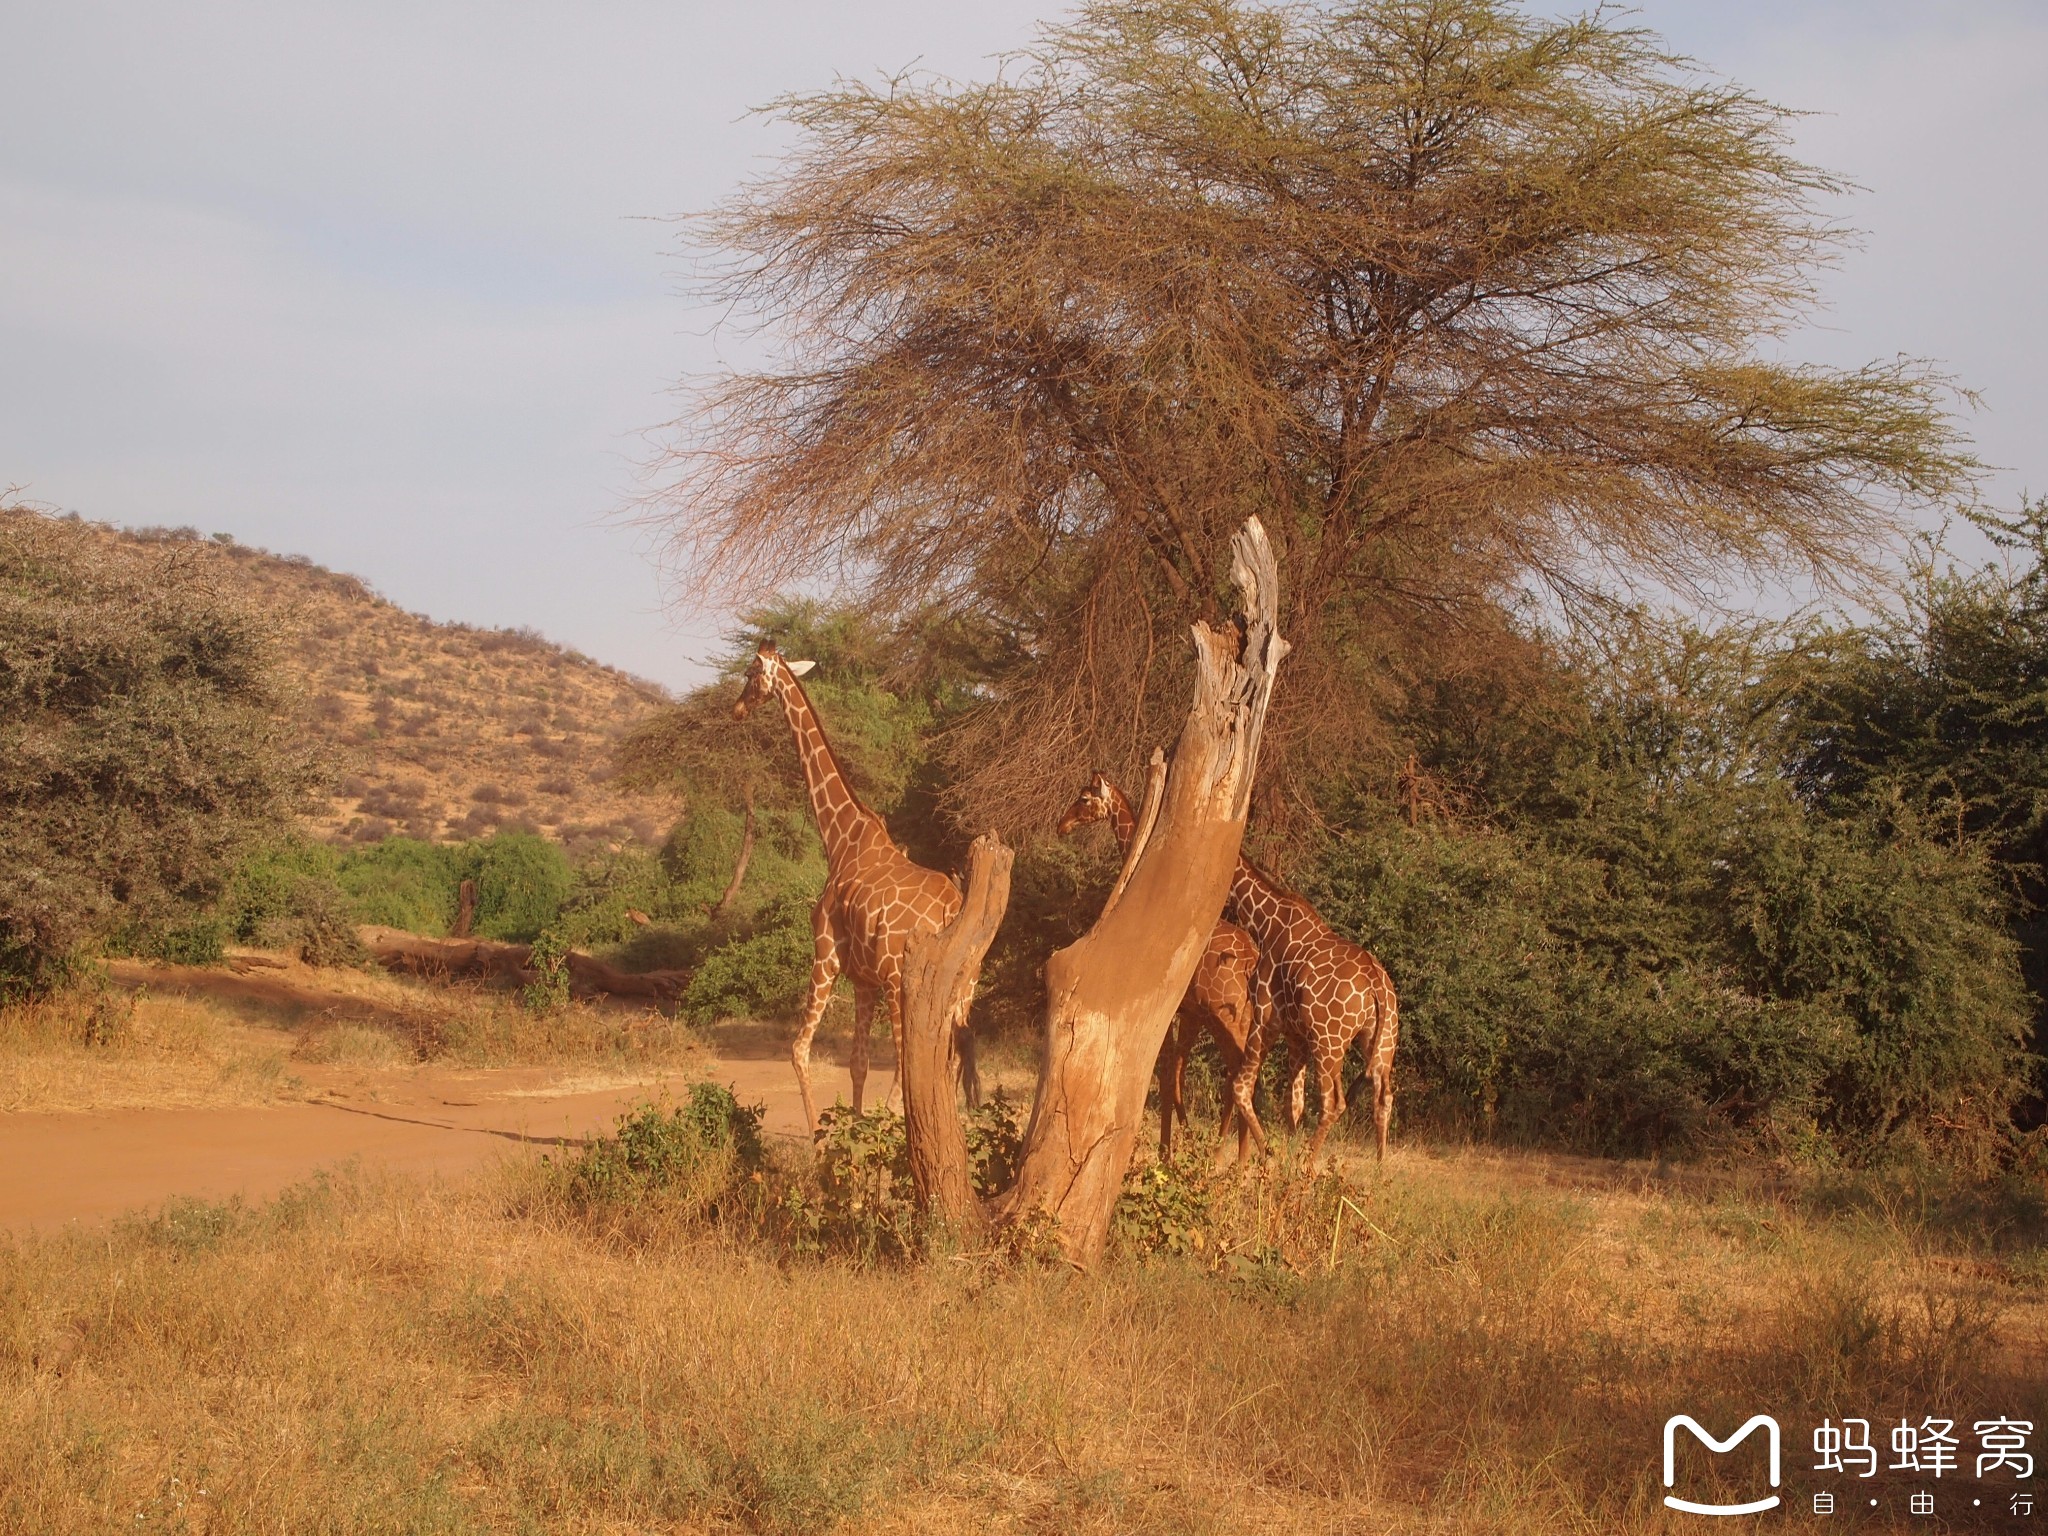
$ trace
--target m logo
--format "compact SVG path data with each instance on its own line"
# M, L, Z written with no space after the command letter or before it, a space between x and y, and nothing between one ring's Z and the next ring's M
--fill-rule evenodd
M1681 1425L1688 1430L1710 1451L1717 1454L1728 1452L1761 1426L1767 1431L1769 1484L1775 1489L1780 1483L1781 1461L1781 1430L1775 1419L1765 1414L1756 1414L1725 1440L1717 1440L1689 1415L1679 1414L1668 1419L1663 1429L1663 1481L1667 1489L1674 1485L1676 1474L1676 1432ZM1764 1512L1779 1505L1780 1497L1774 1493L1764 1498L1741 1504L1704 1504L1666 1495L1663 1503L1676 1510L1705 1515L1742 1515Z

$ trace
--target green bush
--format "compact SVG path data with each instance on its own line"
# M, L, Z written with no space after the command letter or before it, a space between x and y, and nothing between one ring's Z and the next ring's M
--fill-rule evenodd
M350 850L341 857L335 879L348 896L359 921L431 936L446 934L457 916L462 865L469 848L465 845L437 845L401 836Z
M706 1210L736 1179L759 1168L765 1154L761 1134L762 1107L741 1105L731 1088L711 1083L697 1083L679 1106L642 1105L621 1116L612 1135L595 1139L567 1167L566 1189L572 1204L582 1208L628 1205L653 1200L690 1203Z
M919 1249L920 1229L909 1162L906 1125L902 1116L884 1107L857 1113L842 1104L822 1110L816 1148L817 1193L813 1196L794 1184L785 1193L782 1210L784 1222L799 1249L816 1252L841 1251L866 1261L912 1256Z
M1210 1247L1212 1194L1206 1174L1189 1163L1177 1162L1172 1164L1148 1163L1129 1171L1112 1216L1112 1236L1121 1249L1140 1258L1163 1254L1190 1259Z
M1001 1090L967 1114L965 1132L974 1192L985 1198L1002 1194L1015 1182L1021 1160L1023 1131L1018 1107Z
M1958 842L1900 801L1886 797L1837 806L1835 816L1785 817L1778 828L1746 837L1731 866L1726 905L1737 960L1757 990L1833 1014L1846 1047L1831 1066L1825 1114L1828 1125L1859 1139L1880 1141L1901 1132L1952 1142L1958 1135L1982 1145L2001 1134L2024 1079L2023 1047L2032 1006L2021 977L2019 944L2007 925L2006 905L1981 843Z
M657 855L633 845L615 853L605 852L588 859L575 870L571 889L557 923L573 945L586 948L631 943L647 931L627 914L636 911L667 928L680 918L691 930L702 926L702 913L683 909Z
M529 942L556 920L573 889L574 876L561 847L534 833L502 832L470 845L459 865L461 876L476 881L475 933L482 938L514 942Z
M1315 893L1327 918L1360 937L1389 968L1400 996L1400 1083L1405 1113L1466 1133L1632 1154L1693 1145L1734 1129L1798 1139L1815 1114L1815 1094L1839 1052L1839 1032L1818 1027L1811 1011L1748 995L1703 952L1673 913L1617 896L1601 863L1498 833L1388 827L1344 839L1323 860Z
M1549 744L1549 769L1489 822L1405 824L1362 804L1317 861L1309 891L1325 915L1386 962L1401 996L1401 1094L1405 1112L1468 1132L1632 1155L1730 1144L1868 1157L1912 1144L1979 1161L1993 1154L2024 1082L2027 1001L2003 897L1982 849L1892 800L1868 795L1802 799L1782 762L1782 695L1766 685L1772 658L1748 637L1649 637L1585 687L1586 714Z
M683 994L682 1005L692 1019L703 1024L730 1017L791 1017L799 1011L807 994L814 947L808 909L793 900L764 914L765 926L716 948L704 958Z
M535 974L535 978L521 989L520 1000L525 1009L535 1013L551 1013L567 1006L570 994L568 960L570 946L559 932L551 929L544 931L534 939L529 949L528 966Z
M268 942L261 936L270 925L293 920L306 902L304 887L307 881L321 881L334 888L341 865L340 856L328 846L296 837L256 848L240 863L217 909L235 939L242 942Z
M123 952L171 964L198 966L218 965L224 957L225 945L232 936L226 924L215 914L203 913L183 920L170 922L158 926L133 928L112 936L109 947L116 952Z

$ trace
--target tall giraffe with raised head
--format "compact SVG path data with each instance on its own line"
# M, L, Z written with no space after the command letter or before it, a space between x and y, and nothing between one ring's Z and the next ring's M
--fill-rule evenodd
M1306 1155L1304 1167L1312 1172L1324 1138L1345 1107L1341 1068L1349 1044L1359 1038L1372 1084L1377 1155L1384 1160L1393 1103L1392 1070L1398 1031L1397 1000L1389 974L1373 955L1332 931L1307 901L1240 856L1224 912L1250 932L1261 954L1255 985L1255 1027L1231 1090L1236 1107L1264 1151L1267 1142L1251 1102L1259 1067L1274 1030L1306 1040L1316 1065L1322 1113Z
M1211 1034L1229 1080L1234 1080L1254 1028L1252 987L1259 956L1252 938L1234 922L1218 921L1164 1041L1155 1071L1159 1097L1161 1162L1170 1161L1175 1120L1186 1126L1185 1077L1187 1063L1203 1030ZM1137 826L1130 802L1105 773L1097 772L1060 818L1056 830L1062 837L1087 824L1108 822L1120 848L1127 848ZM1237 1106L1227 1093L1218 1137L1227 1136ZM1242 1117L1238 1117L1239 1157L1245 1156L1250 1132Z
M943 928L959 912L962 896L951 878L916 864L894 843L883 820L855 796L798 678L813 667L810 661L786 661L772 643L759 649L732 714L740 720L756 705L773 696L780 703L792 733L829 866L827 882L812 912L814 948L810 989L802 1021L791 1051L806 1118L814 1135L820 1129L809 1074L810 1047L841 970L854 983L855 1017L850 1063L854 1110L862 1109L873 1009L878 999L886 1006L900 1070L902 1055L902 963L911 936ZM962 1040L963 1067L972 1073L967 1041Z

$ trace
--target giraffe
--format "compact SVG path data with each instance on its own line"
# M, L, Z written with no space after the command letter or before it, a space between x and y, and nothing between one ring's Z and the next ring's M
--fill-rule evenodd
M1185 1067L1204 1028L1215 1042L1228 1080L1235 1077L1254 1027L1252 987L1259 952L1247 932L1225 919L1217 923L1163 1043L1155 1070L1160 1104L1160 1161L1170 1161L1175 1120L1186 1126ZM1120 848L1127 848L1136 826L1135 815L1125 795L1104 773L1097 772L1060 818L1056 830L1061 837L1095 822L1108 822ZM1237 1107L1227 1095L1218 1137L1227 1135ZM1238 1116L1239 1159L1246 1155L1250 1130ZM1293 1091L1297 1103L1301 1096L1299 1068Z
M812 916L814 950L809 997L791 1053L807 1121L815 1137L820 1126L811 1088L809 1065L812 1041L837 977L843 969L854 986L855 1016L850 1064L854 1110L862 1109L873 1010L878 998L887 1009L900 1070L903 1025L902 964L910 937L944 927L961 909L961 893L949 877L915 864L894 842L880 816L862 804L852 790L799 680L814 663L785 660L771 642L760 646L732 715L738 720L770 696L779 701L792 733L830 870ZM963 1041L963 1062L971 1063L969 1042Z
M1224 912L1251 932L1262 956L1254 982L1256 1025L1231 1090L1235 1106L1264 1151L1267 1141L1253 1109L1252 1090L1274 1027L1305 1037L1314 1056L1321 1098L1321 1117L1305 1157L1304 1168L1312 1173L1325 1136L1345 1106L1340 1068L1351 1041L1360 1038L1372 1087L1377 1156L1383 1163L1393 1104L1392 1068L1398 1032L1397 999L1389 974L1372 954L1334 933L1306 901L1240 855Z

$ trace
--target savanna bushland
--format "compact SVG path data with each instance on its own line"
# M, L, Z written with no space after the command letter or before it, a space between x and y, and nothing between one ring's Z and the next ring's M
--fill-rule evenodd
M1832 250L1831 176L1791 155L1785 111L1690 67L1611 14L1554 22L1479 0L1312 7L1127 0L1086 7L985 83L902 78L786 100L788 158L697 226L708 291L783 344L777 367L697 381L661 516L677 554L742 613L706 687L638 714L603 755L604 789L666 808L667 835L590 837L443 818L396 838L284 816L307 771L258 729L288 689L225 604L217 669L156 638L111 692L45 687L0 747L5 783L38 787L43 739L83 742L158 687L211 729L207 771L248 787L203 859L182 850L183 801L155 799L173 877L118 887L82 863L34 984L47 990L109 950L203 959L249 943L346 965L354 922L447 933L469 884L475 933L690 974L670 1029L795 1014L825 865L781 720L728 714L757 643L818 662L805 684L853 784L919 862L946 869L989 827L1017 847L1010 901L974 1010L994 1060L1032 1058L1045 956L1089 926L1117 869L1106 833L1059 841L1049 823L1096 767L1133 789L1186 705L1186 625L1226 614L1224 545L1249 513L1273 534L1288 640L1247 846L1386 962L1401 995L1400 1114L1386 1171L1208 1173L1203 1062L1188 1160L1132 1169L1103 1263L1075 1273L1028 1222L979 1247L924 1225L895 1117L834 1112L816 1148L785 1145L715 1084L629 1114L613 1133L455 1188L341 1173L264 1204L179 1202L94 1232L11 1241L0 1261L0 1511L25 1528L819 1530L1676 1530L1659 1497L1657 1429L1675 1411L1726 1429L1760 1409L1786 1422L1788 1502L1811 1482L1800 1436L1825 1415L2047 1418L2042 880L2048 654L2048 515L1983 509L1944 378L1910 361L1837 371L1778 362ZM467 1022L406 1035L479 1060L621 1049L591 1011L466 996ZM6 585L6 688L53 648L52 584L17 562ZM1020 1107L999 1099L965 1126L980 1193L1015 1174ZM1974 519L1999 553L1975 566L1909 536L1942 512ZM1815 597L1795 618L1760 620L1724 598L1782 582ZM190 592L120 643L185 633Z

